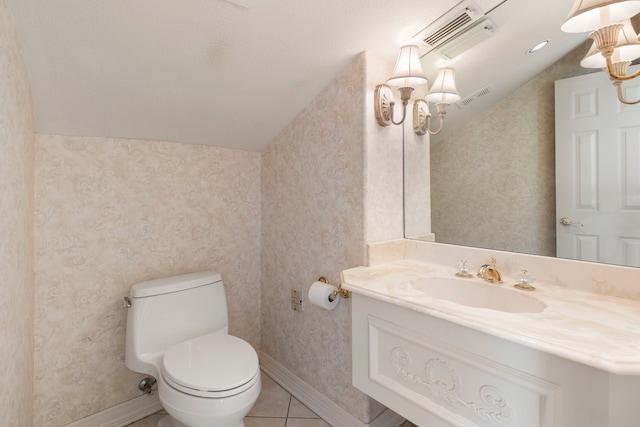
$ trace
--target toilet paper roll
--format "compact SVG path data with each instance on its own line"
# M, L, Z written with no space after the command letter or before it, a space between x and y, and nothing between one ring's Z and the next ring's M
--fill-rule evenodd
M339 297L332 293L338 289L336 287L326 283L315 281L311 286L309 290L309 302L315 305L325 309L330 310L334 309L337 305L339 301Z

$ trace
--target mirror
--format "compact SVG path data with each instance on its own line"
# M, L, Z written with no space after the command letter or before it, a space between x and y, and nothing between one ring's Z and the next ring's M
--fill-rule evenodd
M580 39L572 38L570 46L541 71L463 123L452 126L444 136L419 139L413 135L409 125L405 128L405 238L429 240L435 235L436 242L555 257L555 145L554 80L600 71L582 68L579 63L591 43L583 33ZM570 0L556 19L558 29L572 5ZM519 62L525 59L512 60L513 73L523 73L523 68ZM511 8L523 6L515 4L520 0L508 0L500 13L511 13L505 7L511 3ZM463 98L471 92L458 85ZM423 151L430 154L430 162L425 161ZM451 116L457 114L456 107L450 106ZM430 194L425 194L424 185L429 186ZM423 68L428 69L428 65L423 57ZM538 3L538 8L544 9L544 5Z
M580 47L498 102L447 138L431 145L431 212L432 230L439 242L555 257L555 148L554 81L584 73L579 66L579 61L585 50Z

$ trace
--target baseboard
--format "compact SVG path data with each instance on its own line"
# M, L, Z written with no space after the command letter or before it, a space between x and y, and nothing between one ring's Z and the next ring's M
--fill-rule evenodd
M163 409L156 392L152 395L144 395L137 397L125 402L67 425L66 427L122 427L155 413Z
M370 423L366 424L356 418L351 414L300 379L291 372L268 355L260 353L260 362L262 370L278 383L293 396L332 426L349 427L399 427L405 420L394 412L388 409ZM161 410L162 406L156 393L152 395L142 395L133 399L67 425L65 427L123 427Z
M394 412L388 409L369 424L364 423L356 418L347 411L332 401L303 381L282 365L266 354L260 353L260 359L261 369L286 390L297 399L324 420L333 426L348 427L399 427L405 420Z

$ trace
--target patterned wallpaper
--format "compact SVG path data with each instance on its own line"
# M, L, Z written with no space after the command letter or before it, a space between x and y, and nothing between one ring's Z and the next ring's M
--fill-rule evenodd
M432 227L437 242L450 243L551 256L555 255L555 150L554 81L587 72L578 65L587 47L580 46L492 107L475 118L453 135L431 147Z
M401 137L397 138L395 147L383 146L399 129L370 133L374 113L363 106L371 90L366 71L377 69L363 53L287 127L263 153L262 184L262 350L307 383L364 422L368 422L382 411L383 407L351 386L351 313L349 300L342 300L336 309L327 311L307 303L302 313L290 309L290 289L300 288L306 297L311 283L324 275L334 284L339 284L341 270L364 264L365 241L375 236L402 237L401 219L402 215L401 203L393 206L384 203L385 199L394 200L402 195L402 172ZM388 175L372 183L367 161L375 158L372 163L379 172Z
M375 86L386 81L393 70L396 58L388 58L389 62L380 59L367 56L366 67L366 96L364 118L366 134L365 153L365 181L364 186L365 196L365 239L367 243L385 241L404 237L403 181L403 126L392 125L385 127L379 126L375 120L374 101ZM395 90L396 107L397 115L400 115L399 98L399 93Z
M288 308L290 288L297 287L305 291L321 274L338 284L340 270L365 263L364 243L401 237L401 143L401 127L379 128L373 122L371 99L373 86L387 75L388 64L372 61L363 53L276 138L263 154L166 142L37 135L34 139L29 87L6 1L0 0L0 100L0 235L0 296L0 373L4 381L0 394L0 412L8 425L62 426L139 395L136 385L140 377L124 367L124 340L126 313L121 301L133 282L210 268L223 273L229 299L231 331L273 357L309 384L366 423L375 418L384 408L351 386L351 314L349 301L344 301L330 313L308 304L302 314ZM460 197L470 202L469 209L485 206L511 213L515 210L500 196L528 195L522 218L506 218L512 227L505 230L505 222L484 228L479 239L505 235L509 243L535 241L544 251L550 241L521 233L518 220L537 221L542 235L548 218L535 212L553 197L548 178L553 157L547 141L553 118L545 108L532 115L509 116L507 111L521 109L527 99L549 102L549 82L564 77L576 59L550 69L495 108L503 118L497 134L482 126L485 116L433 150L433 166L444 164L444 171L434 171L433 189L457 196L444 204L459 206ZM457 165L443 162L448 154L464 163L463 153L471 155L467 141L481 138L496 145L481 147L490 154L479 169L489 195L480 191L461 194L459 188L446 188L445 183L478 180L471 169L458 169L455 181L446 177ZM541 174L505 182L503 168L512 179L512 167L538 170ZM454 229L470 235L479 228L462 217L454 217ZM434 225L444 214L434 205ZM35 349L28 332L34 330ZM541 145L524 143L538 138Z
M167 142L55 136L36 135L35 198L35 426L61 426L138 396L137 383L142 376L128 371L124 364L126 313L122 300L132 284L144 280L207 269L220 271L227 291L231 332L259 348L260 272L260 153Z
M31 97L26 72L14 28L13 21L5 0L0 0L0 385L0 424L7 426L30 426L32 421L33 407L32 399L33 351L32 335L33 327L33 197L33 123Z
M431 191L430 168L424 166L430 164L430 135L417 135L413 129L413 123L410 119L404 126L403 142L404 146L404 201L405 211L404 236L413 239L423 239L431 234ZM427 91L425 86L416 88L413 98L425 97ZM433 109L432 113L433 127L439 126L439 119ZM413 109L413 102L410 102L409 107Z
M379 69L363 54L286 129L263 154L257 153L165 142L44 135L34 135L28 86L23 68L4 73L14 79L3 85L6 110L0 111L7 139L0 139L2 181L14 184L3 196L0 229L7 245L0 246L0 254L12 268L3 269L2 294L10 296L0 304L0 352L6 351L0 409L11 425L62 426L140 395L136 386L141 375L131 373L124 365L126 310L121 302L133 282L210 268L222 272L229 300L231 331L259 348L263 338L263 349L301 378L367 423L385 408L351 386L350 303L345 301L331 313L309 306L302 316L288 309L289 291L294 285L305 290L319 275L327 275L333 283L339 283L341 270L365 263L365 241L401 238L402 208L396 201L402 198L401 128L371 129L373 117L369 100ZM15 41L7 58L0 56L1 67L22 66ZM0 19L4 19L2 42L12 41L5 3L0 3ZM35 350L27 333L34 329Z

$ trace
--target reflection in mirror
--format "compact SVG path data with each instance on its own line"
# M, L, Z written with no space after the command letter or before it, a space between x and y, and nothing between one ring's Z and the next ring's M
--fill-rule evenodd
M498 101L479 108L439 138L417 138L405 125L405 236L410 239L434 240L438 242L547 256L556 256L555 123L554 81L600 71L581 67L580 61L591 45L585 33L578 39L560 39L557 33L551 39L551 49L566 49L545 65L544 70L527 81L514 86ZM503 46L507 37L507 22L516 21L516 26L524 26L523 15L535 25L538 20L553 20L552 28L558 31L573 2L569 0L543 0L535 4L539 12L515 13L533 3L522 0L508 0L489 14L501 26ZM483 45L474 50L471 79L483 80L491 61L505 63L499 52L498 39L493 46L485 45L485 52L476 53ZM510 70L514 74L525 74L527 67L521 55L499 70ZM462 81L466 57L461 56L456 66L462 70L458 75ZM461 82L458 86L463 97L474 93ZM427 72L432 67L428 56L423 58L423 67ZM451 107L451 118L455 122L456 108ZM639 21L637 16L632 22L637 29ZM464 118L464 105L458 114ZM501 80L510 80L505 74ZM543 13L545 18L534 14Z
M556 255L555 135L554 81L595 72L579 66L579 61L589 47L586 42L573 51L441 141L431 145L430 154L431 228L438 242L548 256ZM406 236L411 237L411 229Z
M553 177L553 152L544 154L552 161L547 169L531 158L527 160L534 171L524 173L517 165L518 160L508 158L518 146L529 144L518 140L525 136L533 143L533 151L538 139L538 110L551 121L551 136L553 132L553 105L547 109L539 104L553 98L553 77L541 79L547 84L548 94L538 96L536 74L548 67L585 40L585 35L573 39L560 31L560 24L570 8L573 0L543 0L534 4L527 0L507 0L485 13L497 29L490 38L447 63L441 64L438 49L422 58L423 68L431 80L438 67L452 65L457 69L458 88L462 96L468 96L489 84L491 93L468 104L451 106L444 131L436 137L418 137L405 125L405 237L432 240L434 231L436 241L517 251L530 244L519 234L524 227L520 222L523 211L535 216L536 229L553 227L545 221L546 215L535 211L538 201L526 199L524 206L512 209L503 198L509 194L492 174L506 173L507 181L511 180L513 167L528 180L537 181L540 174L548 169ZM540 41L541 33L553 39L542 55L526 56L525 51ZM504 220L495 221L482 217L475 218L470 214L489 204ZM583 73L590 71L579 67L579 53L567 61L568 67ZM515 122L526 125L517 137L509 133ZM533 105L534 111L516 114L512 108L525 108L525 104ZM526 188L521 192L523 199L538 190ZM551 256L550 250L528 249L528 251ZM507 232L504 225L508 222L516 224L517 229ZM444 229L441 220L444 216L452 226ZM552 189L543 198L554 199ZM485 235L486 239L476 238L473 234ZM457 236L471 236L470 241ZM466 175L471 183L465 181L461 175ZM439 200L442 193L448 196L443 200ZM506 111L516 119L499 111ZM441 206L449 206L449 213ZM515 240L509 237L514 234L518 235ZM523 83L532 78L534 83Z
M593 71L579 67L579 61L586 50L586 45L579 47L462 127L451 136L431 146L432 229L440 242L549 256L555 256L555 160L554 81Z

